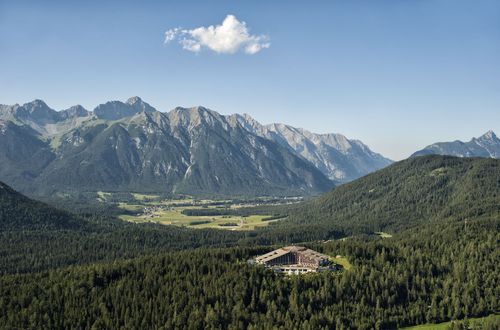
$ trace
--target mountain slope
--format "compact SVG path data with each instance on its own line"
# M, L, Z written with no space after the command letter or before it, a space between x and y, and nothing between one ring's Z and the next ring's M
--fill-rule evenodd
M457 141L449 142L441 142L430 145L421 150L414 153L411 157L432 154L448 155L460 157L479 157L500 158L500 141L493 131L489 131L478 138L473 138L468 142Z
M77 105L63 112L54 111L38 100L28 104L1 107L0 124L3 128L0 132L0 178L13 185L17 189L32 195L49 195L55 192L88 191L131 191L222 195L313 194L330 189L334 184L312 164L289 149L271 140L255 135L227 117L202 107L190 108L177 108L168 113L161 113L135 96L124 103L115 101L100 105L91 113ZM24 157L19 157L7 151L26 148ZM28 161L29 154L42 153L36 162Z
M39 176L47 165L54 160L55 155L46 142L42 141L40 134L28 126L19 126L10 121L4 122L0 121L0 166L1 180L8 182L12 185L18 187L28 187L38 175Z
M50 108L42 100L35 100L21 106L17 104L11 106L5 105L0 105L0 122L12 122L18 125L29 127L42 136L48 137L56 135L61 132L67 131L80 125L91 118L93 113L86 110L81 106L77 105L65 110L59 111Z
M58 230L62 229L81 230L90 228L90 224L69 213L51 207L43 203L32 200L18 193L4 183L0 182L0 231L11 230Z
M357 232L396 231L423 223L448 219L457 220L474 219L484 217L500 218L500 159L462 158L432 155L407 159L347 184L341 186L313 201L303 205L293 212L286 226L305 225L317 226L319 231L326 232L333 229L347 233Z
M179 187L179 191L193 191L201 188L202 190L229 193L225 187L240 187L241 191L252 194L259 193L269 194L273 191L282 193L290 191L290 187L295 187L295 193L304 193L309 190L324 191L333 186L322 173L309 163L277 144L249 133L239 125L229 122L226 117L202 107L188 109L178 108L172 111L168 115L171 121L173 134L189 148L191 157L182 183ZM271 191L269 185L273 186Z
M80 216L60 210L51 206L31 199L17 192L0 181L0 276L4 274L18 274L28 272L36 272L68 265L88 263L100 261L114 261L121 258L127 259L149 254L155 255L170 250L188 249L203 246L223 246L227 244L233 244L245 234L240 232L220 230L196 230L171 226L148 224L134 224L85 212Z
M246 114L242 115L236 114L231 116L233 120L239 123L248 130L258 135L274 141L296 153L313 164L332 180L344 182L348 182L389 165L392 161L372 151L360 141L356 140L350 140L340 134L315 134L303 129L281 124L262 125Z

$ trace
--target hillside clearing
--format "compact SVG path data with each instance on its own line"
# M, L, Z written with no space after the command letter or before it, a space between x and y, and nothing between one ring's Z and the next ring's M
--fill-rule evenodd
M449 329L453 322L457 321L449 321L445 322L436 324L426 324L415 326L403 328L405 330L444 330ZM469 318L468 320L470 329L476 329L480 326L487 322L500 322L500 315L493 314L486 317L474 318ZM464 320L460 320L459 322L464 322Z

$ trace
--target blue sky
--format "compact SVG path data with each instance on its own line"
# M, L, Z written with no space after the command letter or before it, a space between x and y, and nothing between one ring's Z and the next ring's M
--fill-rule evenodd
M373 149L393 159L401 159L429 143L458 139L466 140L492 129L500 134L500 1L419 0L355 1L134 1L0 1L0 104L23 103L39 97L58 110L80 103L90 109L108 100L124 100L136 94L163 112L177 106L203 105L224 114L247 112L262 123L282 122L320 133L337 132L363 141ZM242 48L231 54L215 51L203 45L198 52L186 50L176 41L192 38L191 29L221 24L230 13L240 22L246 22L249 36L264 37L269 46L249 55ZM180 26L187 31L168 44L164 44L165 32Z

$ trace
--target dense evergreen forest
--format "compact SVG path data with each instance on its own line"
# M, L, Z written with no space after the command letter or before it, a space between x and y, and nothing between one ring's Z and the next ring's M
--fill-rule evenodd
M304 227L315 226L317 235L328 233L334 229L348 235L355 233L367 233L381 231L395 232L430 222L438 222L448 219L460 221L484 217L500 217L500 160L483 158L459 158L447 156L425 156L404 160L352 182L341 186L315 200L301 205L290 211L290 220L280 225L289 228L294 225Z
M105 212L72 214L26 198L4 185L0 185L0 328L40 329L92 328L235 329L243 328L314 329L387 329L417 324L437 322L500 312L500 211L500 168L497 160L428 156L404 161L352 183L339 187L317 200L277 212L277 216L288 215L287 219L257 231L192 230L170 226L125 223L108 216ZM348 270L295 277L282 277L265 269L247 264L246 259L294 241L324 253L346 256L353 267ZM385 239L372 235L377 230L390 231L394 237ZM498 330L499 325L493 322L487 327Z
M368 329L372 328L385 329L407 325L484 315L499 311L500 276L498 271L500 228L498 219L460 224L431 225L403 233L390 239L365 239L359 238L315 244L310 246L327 253L347 255L354 268L337 273L323 273L289 278L277 275L268 270L246 264L245 259L269 249L240 247L221 249L200 249L162 254L126 261L65 268L32 274L3 276L0 280L0 323L8 327L65 329L70 328L159 328L258 329L275 327L282 329Z
M13 190L4 184L0 184L0 274L34 272L62 266L100 261L111 261L167 251L208 246L217 246L222 247L232 245L242 238L242 234L229 231L213 230L194 231L179 227L150 224L137 225L104 216L101 211L97 215L89 214L75 215L29 199Z

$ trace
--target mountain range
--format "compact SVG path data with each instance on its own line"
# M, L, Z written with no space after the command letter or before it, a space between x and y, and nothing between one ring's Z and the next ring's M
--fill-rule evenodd
M374 171L382 168L392 163L392 161L372 151L364 144L358 140L350 140L341 134L316 134L301 128L297 128L283 124L276 124L262 125L247 114L240 115L236 114L231 116L250 132L276 142L294 152L312 163L332 180L336 181L345 182L351 181Z
M456 156L457 157L475 157L496 158L500 158L500 141L493 131L490 130L478 138L473 138L468 142L463 142L458 140L451 142L440 142L432 144L414 153L411 157L433 154Z
M132 97L125 102L113 101L104 103L89 111L78 105L58 112L39 100L20 105L0 105L0 179L22 192L32 195L47 195L75 191L129 191L198 194L243 195L282 194L314 194L328 190L337 183L349 181L390 164L391 161L373 152L360 141L350 140L339 134L317 134L282 124L262 125L247 115L236 115L225 116L203 107L185 108L178 107L168 112L160 112L138 97Z

